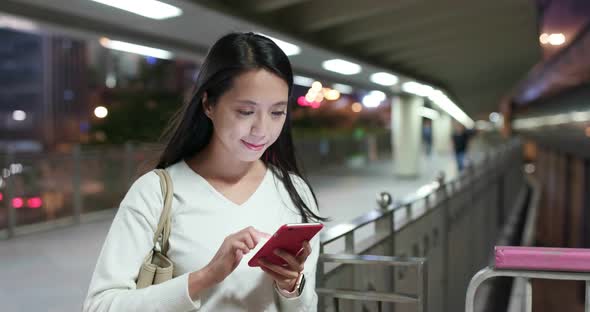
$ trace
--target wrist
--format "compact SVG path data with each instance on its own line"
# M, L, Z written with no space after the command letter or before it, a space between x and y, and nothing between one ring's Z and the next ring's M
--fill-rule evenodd
M206 266L205 268L190 273L188 278L189 288L189 294L192 300L197 300L201 292L211 287L216 284L213 279L211 274Z

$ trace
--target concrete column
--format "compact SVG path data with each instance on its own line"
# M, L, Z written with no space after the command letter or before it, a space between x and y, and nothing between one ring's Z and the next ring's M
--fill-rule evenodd
M394 171L396 175L404 177L415 177L419 175L420 160L422 156L421 148L422 134L422 118L419 114L419 109L424 105L424 99L416 96L408 96L404 95L393 99L392 104L392 115L393 147Z
M452 142L451 138L452 134L452 121L450 116L444 112L440 112L440 116L433 121L433 151L440 154L449 153L452 151Z

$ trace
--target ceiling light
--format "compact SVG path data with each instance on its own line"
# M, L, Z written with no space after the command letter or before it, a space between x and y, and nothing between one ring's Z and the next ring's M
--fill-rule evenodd
M369 92L368 94L364 96L362 102L365 107L370 108L374 108L379 106L386 98L386 96L384 92L374 90L374 91Z
M27 116L26 112L25 112L21 110L15 110L14 112L13 110L12 116L13 120L18 121L23 121L25 120Z
M474 127L474 121L464 112L451 100L442 91L438 90L433 90L428 97L430 100L440 108L466 127L470 129Z
M127 52L132 53L164 59L171 59L174 55L170 52L165 50L134 44L121 41L111 40L104 37L100 39L100 44L104 47L115 50Z
M419 111L419 115L425 118L426 118L433 120L438 119L440 115L436 110L429 108L425 107L421 107Z
M302 76L295 75L293 78L293 83L298 85L307 87L311 87L314 80L310 78Z
M556 46L558 46L564 44L566 40L565 36L561 33L556 33L558 34L551 34L548 39L549 44Z
M375 83L378 84L385 86L391 86L397 84L399 80L397 76L388 73L382 72L377 72L379 73L375 73L370 76L370 80Z
M290 43L270 36L264 34L260 34L267 37L276 43L287 56L297 55L301 53L301 50L299 46Z
M120 9L149 18L161 20L178 16L182 14L182 10L180 8L155 0L141 0L143 1L135 0L90 0L92 1Z
M427 85L412 81L410 81L402 84L402 90L405 92L425 97L429 96L433 89L432 87Z
M351 86L343 84L339 84L337 83L332 85L332 88L339 91L340 93L347 94L352 94L353 90L353 89Z
M340 59L333 59L322 62L322 67L327 70L345 75L352 75L360 73L362 70L361 66L357 64Z

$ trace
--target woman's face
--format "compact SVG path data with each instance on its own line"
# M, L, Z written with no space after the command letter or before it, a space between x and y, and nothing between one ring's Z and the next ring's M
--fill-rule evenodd
M286 82L267 70L260 69L246 72L235 78L232 87L218 99L214 105L207 105L205 96L205 112L212 121L214 129L212 143L221 145L225 152L235 156L240 160L249 162L257 160L261 157L266 149L276 141L280 134L286 118L289 88Z

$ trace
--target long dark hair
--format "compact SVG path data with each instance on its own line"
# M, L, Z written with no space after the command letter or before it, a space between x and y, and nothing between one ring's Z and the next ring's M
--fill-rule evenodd
M210 142L213 131L213 125L210 119L205 114L203 104L203 95L207 93L207 102L214 106L220 96L231 88L234 78L248 70L263 69L270 71L285 81L289 87L289 98L291 98L293 83L293 76L291 66L287 56L273 41L266 37L252 33L231 33L219 39L210 49L200 69L194 88L192 96L173 117L169 125L164 132L164 136L167 140L166 146L155 168L164 168L185 159L193 156L205 148ZM317 198L306 178L302 175L297 163L292 138L290 118L290 108L288 108L285 123L277 140L262 154L262 160L282 181L294 204L298 209L304 222L326 220L313 212L302 199L289 175L294 174L301 178L310 190L314 201L317 206Z

